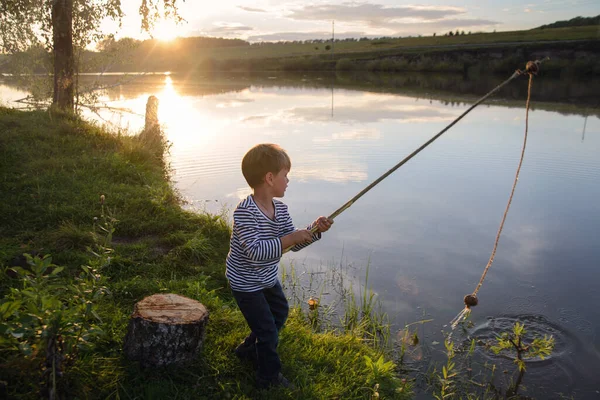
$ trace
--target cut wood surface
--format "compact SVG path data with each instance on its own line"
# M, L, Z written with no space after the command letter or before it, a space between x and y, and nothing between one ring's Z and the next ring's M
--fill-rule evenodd
M147 297L136 304L130 320L124 346L125 353L129 359L138 361L144 366L161 366L190 361L196 358L204 340L205 328L209 314L205 306L199 302L176 294L156 294Z

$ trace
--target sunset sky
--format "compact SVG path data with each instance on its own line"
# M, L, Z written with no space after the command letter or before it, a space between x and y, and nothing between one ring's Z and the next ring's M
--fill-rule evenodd
M153 36L165 40L178 36L213 36L245 39L251 41L296 40L314 38L327 38L331 36L332 20L335 20L336 37L431 35L434 31L439 34L450 30L481 31L527 29L558 20L564 20L579 16L594 16L600 14L600 2L596 0L543 0L528 2L509 0L482 2L470 0L457 1L433 0L419 3L404 1L382 0L355 2L329 0L309 2L304 1L246 0L233 0L207 1L189 0L185 2L179 1L180 13L187 21L179 25L169 22L159 22ZM140 33L140 20L138 14L139 0L124 0L122 4L126 16L117 37L129 36L141 39L146 37ZM107 23L104 30L115 32L115 24Z

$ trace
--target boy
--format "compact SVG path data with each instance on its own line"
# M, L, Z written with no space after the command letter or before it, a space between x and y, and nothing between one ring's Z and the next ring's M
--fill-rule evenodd
M291 247L294 252L321 238L321 233L329 229L333 221L321 216L305 230L295 230L286 205L273 197L283 197L289 181L287 175L291 167L290 158L282 148L273 144L258 144L248 151L242 161L242 172L253 193L239 203L233 214L233 228L230 245L230 249L226 262L226 276L229 281L235 299L251 330L250 335L234 350L237 356L255 361L258 367L257 384L259 388L274 386L293 387L281 373L281 363L277 353L278 333L287 319L289 307L278 278L278 265L284 250ZM314 225L316 229L314 235L310 230Z

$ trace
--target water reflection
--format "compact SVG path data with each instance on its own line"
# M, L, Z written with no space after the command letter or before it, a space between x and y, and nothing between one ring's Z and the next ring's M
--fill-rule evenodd
M240 160L247 149L258 142L277 142L288 150L292 160L291 182L285 199L298 226L307 224L317 216L330 213L445 126L479 95L499 83L497 78L482 78L473 82L439 77L367 75L363 80L340 75L330 79L308 76L302 81L286 77L273 78L240 76L187 79L173 75L142 77L128 85L107 88L101 100L115 107L126 107L142 115L148 95L160 97L160 119L172 144L170 158L175 185L196 207L215 212L231 208L250 192L240 172ZM309 268L341 260L356 266L359 279L366 265L370 265L370 282L395 323L401 324L432 317L430 341L442 342L438 332L462 307L462 297L474 288L487 261L512 182L523 138L525 85L516 84L488 105L477 109L434 144L370 192L337 219L333 230L321 241L299 253L286 255L285 260ZM581 283L599 280L600 251L596 234L600 219L600 123L597 101L598 82L549 81L540 77L534 81L534 103L530 118L530 137L521 175L494 264L480 293L480 304L472 314L477 326L484 325L487 316L539 314L588 346L578 346L566 364L574 370L566 377L557 373L555 385L570 384L587 391L596 383L586 377L585 370L598 370L600 339L594 330L600 320L600 309L584 305L600 304L600 292ZM145 121L137 115L116 116L102 110L103 118L139 130ZM25 93L11 86L0 85L0 96L4 99L24 97ZM549 102L572 100L574 104ZM585 363L571 362L581 356ZM111 77L106 86L118 79Z
M352 97L349 104L340 104L342 100L337 103L335 110L335 114L336 118L348 124L378 122L384 120L391 120L400 123L410 123L440 121L450 121L455 118L454 114L444 110L440 110L435 107L419 106L415 106L405 101L400 101L396 96L389 96L381 95L374 99L370 96L359 98ZM293 108L285 111L287 117L293 119L300 121L328 121L332 118L324 107L304 107L302 108Z

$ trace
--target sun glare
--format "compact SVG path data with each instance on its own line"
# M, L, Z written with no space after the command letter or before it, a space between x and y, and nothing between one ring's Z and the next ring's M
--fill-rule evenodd
M175 152L180 151L211 142L221 130L223 126L230 122L222 118L213 118L209 115L197 109L189 97L182 96L175 87L172 76L167 75L164 79L164 85L162 91L156 94L159 99L159 120L167 127L166 129L168 140L177 145L172 150ZM198 127L201 127L201 135L198 134Z
M179 33L180 26L177 25L174 21L170 20L161 20L156 23L152 31L152 36L155 38L166 42L171 41L177 37Z

